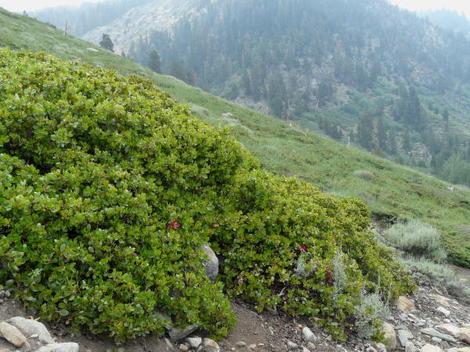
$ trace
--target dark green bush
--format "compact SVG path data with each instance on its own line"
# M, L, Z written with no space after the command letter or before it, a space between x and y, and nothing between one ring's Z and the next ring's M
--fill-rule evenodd
M112 336L117 340L125 340L150 333L161 332L169 325L197 324L215 337L225 336L234 322L226 292L232 297L240 297L262 309L279 308L293 315L316 316L338 336L354 326L355 307L361 302L361 291L395 296L412 288L409 278L384 250L377 245L369 231L369 214L362 203L330 197L301 181L274 176L260 169L257 162L227 134L214 130L190 115L188 108L177 104L148 81L135 77L124 78L106 70L62 61L46 55L0 50L0 280L15 288L19 298L27 305L38 310L42 319L69 324L74 328ZM213 285L204 274L202 245L210 242L221 258L221 280Z

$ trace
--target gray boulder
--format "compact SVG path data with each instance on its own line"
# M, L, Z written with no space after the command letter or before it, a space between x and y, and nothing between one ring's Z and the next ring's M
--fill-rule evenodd
M8 322L18 328L22 333L28 337L35 335L37 335L40 341L47 344L51 344L55 342L48 331L45 325L35 320L23 318L24 317L14 317L10 319L9 318Z
M219 261L215 253L208 245L204 245L202 248L206 254L207 258L204 262L204 265L207 276L213 281L215 281L218 275L219 271Z

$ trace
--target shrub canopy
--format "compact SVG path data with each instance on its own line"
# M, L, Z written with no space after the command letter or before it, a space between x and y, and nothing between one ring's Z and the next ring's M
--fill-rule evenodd
M14 288L19 298L47 321L60 322L98 334L107 334L121 341L152 333L162 333L169 325L181 327L195 323L214 337L225 336L234 323L228 297L238 297L254 304L258 309L279 308L293 315L317 316L338 337L354 325L354 310L361 300L362 291L376 292L388 297L409 291L413 284L386 250L378 246L369 230L369 213L359 201L337 199L321 193L311 185L295 179L275 176L262 170L256 161L227 133L214 130L190 115L188 107L176 103L149 81L136 77L122 77L108 70L63 61L41 53L14 52L1 49L0 57L0 281ZM202 246L209 242L221 259L220 281L212 284L204 273Z

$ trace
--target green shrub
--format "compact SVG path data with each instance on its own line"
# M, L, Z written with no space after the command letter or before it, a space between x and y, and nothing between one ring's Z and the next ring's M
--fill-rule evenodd
M361 304L363 290L387 297L409 292L414 285L389 252L378 245L369 229L369 212L359 201L336 199L299 180L275 176L260 169L257 162L227 133L214 130L190 115L187 107L178 104L155 88L151 82L135 77L124 78L108 70L64 62L44 54L20 53L0 49L0 282L6 282L26 305L37 310L42 319L69 324L75 329L84 329L96 334L107 334L120 341L151 333L162 333L168 325L182 327L195 323L215 337L225 336L235 321L226 294L254 303L260 311L266 308L281 309L292 315L316 316L339 338L354 325L355 307ZM209 242L221 260L221 280L213 285L204 273L202 246ZM306 275L299 275L297 268L302 260L308 268Z
M394 247L401 250L418 257L425 257L437 261L443 261L447 256L439 231L432 226L416 220L413 220L405 223L398 223L393 226L384 233L385 239Z

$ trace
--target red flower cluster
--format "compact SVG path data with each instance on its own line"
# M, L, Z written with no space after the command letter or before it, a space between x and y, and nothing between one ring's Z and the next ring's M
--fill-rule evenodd
M305 253L309 250L308 249L307 245L303 244L299 246L299 250L303 253Z
M182 225L177 222L176 220L174 220L170 221L167 225L167 228L171 230L176 230L180 228L181 228Z

